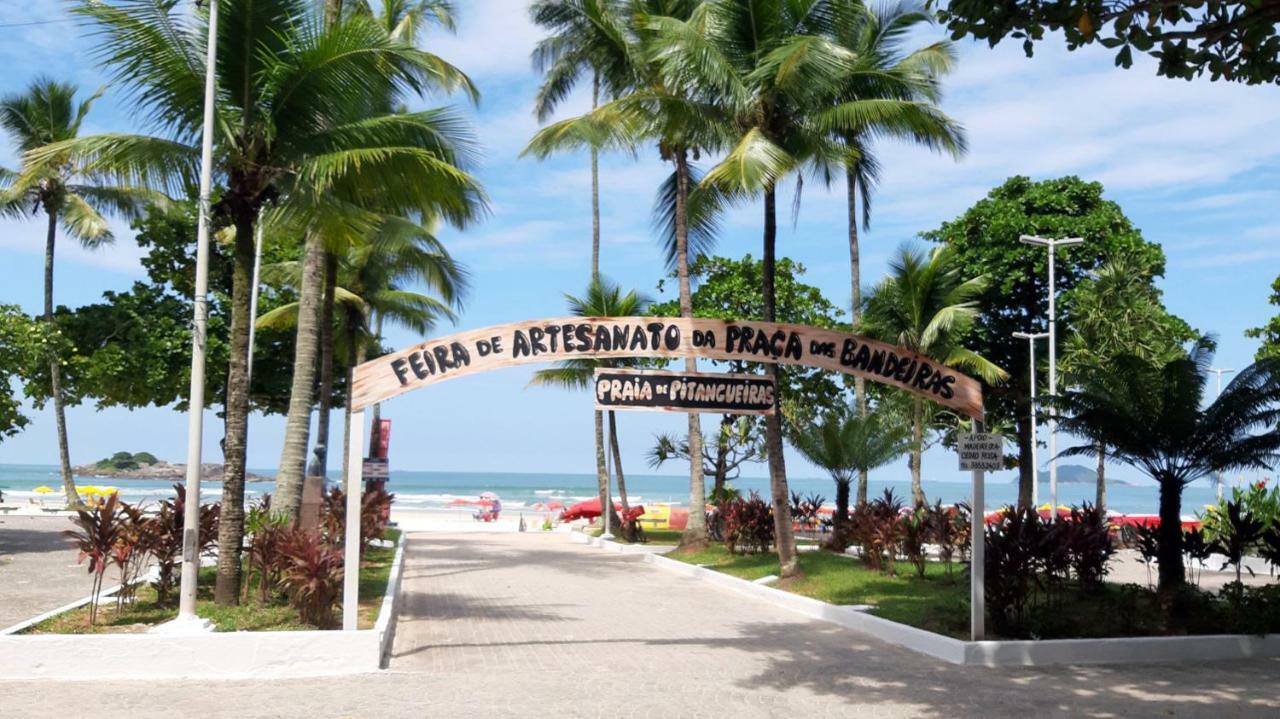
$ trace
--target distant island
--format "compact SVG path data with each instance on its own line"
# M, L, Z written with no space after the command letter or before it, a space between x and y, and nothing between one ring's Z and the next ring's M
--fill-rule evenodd
M1085 484L1096 485L1097 479L1097 474L1095 469L1079 465L1059 465L1057 469L1057 480L1059 484ZM1130 486L1140 486L1133 482L1107 476L1107 485ZM1040 469L1040 477L1042 481L1048 481L1049 472L1047 467Z
M171 481L186 479L186 464L172 464L159 459L149 452L130 453L121 451L92 464L77 466L72 468L74 475L85 477ZM223 464L202 463L201 481L221 481L223 474ZM246 472L246 481L257 482L270 482L272 478Z

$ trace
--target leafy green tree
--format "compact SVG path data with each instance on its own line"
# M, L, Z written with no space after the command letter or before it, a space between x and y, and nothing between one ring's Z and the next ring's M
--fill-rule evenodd
M978 298L982 296L987 280L982 276L968 276L955 251L947 247L937 247L927 254L904 247L891 262L889 275L878 285L868 299L864 317L864 329L872 336L918 353L955 368L975 373L988 383L999 383L1007 377L1007 373L980 354L964 347L965 339L972 329L979 310ZM928 504L922 486L921 466L926 419L923 396L911 396L911 451L910 462L913 505L918 506Z
M1246 336L1253 338L1260 338L1262 343L1256 354L1256 359L1280 357L1280 315L1276 315L1264 326L1250 329L1246 331ZM1274 306L1280 306L1280 276L1272 284L1272 293L1268 303Z
M1072 324L1064 346L1061 364L1067 386L1090 374L1106 373L1115 358L1124 353L1154 362L1164 363L1184 355L1183 345L1200 336L1182 320L1168 313L1162 302L1160 290L1154 285L1154 269L1149 259L1123 254L1111 259L1091 276L1083 281L1072 294ZM1097 486L1095 506L1104 510L1106 501L1105 467L1106 447L1100 443L1097 447Z
M361 209L425 214L461 224L472 218L483 199L477 183L459 165L471 147L461 119L448 109L394 114L371 114L396 86L415 93L458 79L451 69L434 56L392 38L372 19L361 15L326 25L319 8L308 0L221 0L217 65L216 175L226 183L211 209L215 221L234 230L223 494L215 598L221 605L238 602L243 530L244 468L249 402L247 378L250 278L254 252L254 233L263 207L273 203L306 227L311 246L303 261L317 267L316 237L340 231L357 235ZM192 146L202 127L204 55L207 15L153 0L81 1L74 11L93 24L100 59L128 94L138 116L167 135L168 141L131 139L110 133L54 145L50 153L73 148L90 158L86 172L111 172L166 188L190 177L199 152ZM306 435L296 425L309 418L315 361L311 335L300 330L287 438L277 482L276 505L291 518L298 512ZM313 271L310 288L322 279Z
M1272 0L1019 0L995 3L984 0L949 0L946 4L930 0L955 40L967 35L994 46L1006 37L1021 41L1028 58L1033 54L1035 43L1043 40L1047 32L1061 32L1070 51L1094 43L1116 50L1115 65L1127 68L1132 66L1134 50L1158 59L1157 75L1190 80L1209 72L1211 78L1257 84L1280 81L1280 40L1275 29L1280 21L1280 5Z
M50 362L48 358L60 356L63 342L51 323L38 321L28 316L16 305L0 305L0 440L17 434L31 421L23 412L22 399L15 394L15 383L25 378L25 368L37 366L48 366Z
M648 310L649 300L633 290L624 293L620 286L598 277L590 283L585 294L581 296L565 295L571 314L581 317L623 317L644 315ZM594 371L598 368L619 367L633 364L631 360L603 359L570 359L558 362L555 367L535 372L529 384L537 386L556 386L571 389L590 390L593 386ZM625 481L617 435L615 411L608 410L609 446L618 478L620 501L624 514L628 509ZM598 489L602 510L610 513L611 526L622 527L624 532L632 532L634 528L620 524L608 498L608 477L607 468L603 474L598 473ZM604 437L602 413L596 412L597 462L604 463Z
M977 300L978 314L967 346L1010 374L1008 380L996 385L984 384L984 402L988 424L1016 424L1018 437L1019 507L1031 506L1032 479L1028 343L1012 336L1014 332L1039 332L1047 330L1047 253L1043 247L1024 244L1018 239L1025 234L1057 238L1082 237L1084 244L1058 250L1056 262L1056 285L1062 301L1057 304L1059 328L1072 326L1071 291L1109 258L1127 254L1149 267L1154 278L1164 271L1164 254L1158 245L1146 241L1115 202L1104 198L1102 185L1072 176L1041 181L1015 175L955 219L944 223L937 229L921 234L925 239L951 247L966 277L986 276L986 290ZM1068 332L1059 332L1060 353ZM1038 386L1045 387L1048 379L1038 373Z
M194 202L182 202L170 207L153 207L132 223L139 246L147 252L140 258L147 277L123 292L105 292L101 301L73 309L59 307L54 318L59 331L75 351L63 354L63 401L73 405L92 400L97 408L158 406L186 410L188 400L191 336L191 296L194 284L196 211ZM229 250L224 241L214 241L210 248L210 278L208 335L206 341L206 406L225 406L231 281ZM288 408L294 350L292 333L266 331L257 333L250 398L253 409L268 414L283 414ZM266 243L263 260L268 264L297 259L302 249L296 244L281 240ZM28 376L27 393L38 403L49 401L47 371L35 366ZM269 288L260 295L259 306L265 311L297 299L291 291L277 292Z
M907 428L891 413L878 411L873 414L861 415L846 407L837 407L816 420L791 418L789 437L791 444L810 462L828 472L836 484L835 510L833 520L832 549L843 551L845 534L842 530L848 520L850 489L855 478L895 460L911 449Z
M21 167L16 172L0 168L0 214L21 218L44 215L47 222L44 275L44 322L54 322L54 264L58 227L92 250L114 241L104 214L134 216L146 202L159 200L157 193L135 187L127 180L113 183L96 168L91 168L90 157L63 144L75 139L98 94L76 103L76 86L42 77L33 80L25 92L0 97L0 125L13 139L16 149L23 154ZM61 361L50 356L48 375L56 425L60 471L66 503L71 507L80 503L72 475L62 387Z
M1212 357L1212 341L1201 340L1185 355L1166 363L1123 354L1112 359L1107 372L1091 373L1061 395L1059 406L1066 413L1061 428L1090 442L1063 451L1064 457L1092 454L1097 443L1105 444L1114 457L1135 467L1159 483L1159 590L1168 593L1185 584L1182 548L1181 501L1184 487L1192 481L1222 471L1271 468L1280 458L1280 430L1276 429L1280 408L1280 360L1262 359L1242 370L1212 403L1204 404L1208 373Z

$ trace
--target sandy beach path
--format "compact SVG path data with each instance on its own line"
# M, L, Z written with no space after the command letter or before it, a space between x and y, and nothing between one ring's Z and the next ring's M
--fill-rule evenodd
M87 596L91 590L91 580L84 565L77 565L77 552L61 533L73 526L66 517L57 516L51 517L13 514L0 518L0 629L4 628ZM110 575L105 584L111 585Z

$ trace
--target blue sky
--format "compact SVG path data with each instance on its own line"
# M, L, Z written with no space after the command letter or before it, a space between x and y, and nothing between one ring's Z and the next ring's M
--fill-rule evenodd
M1258 343L1242 334L1274 313L1266 299L1280 266L1280 101L1274 88L1162 79L1142 60L1127 72L1113 67L1109 52L1089 49L1070 54L1047 42L1030 61L1013 44L995 49L964 42L942 106L968 129L971 153L960 162L890 143L879 148L885 168L872 228L864 237L864 285L877 281L895 247L962 211L1011 174L1044 178L1073 173L1102 183L1149 240L1163 244L1169 260L1163 285L1169 309L1220 338L1218 366L1241 367L1249 362ZM589 171L583 156L565 156L542 162L517 156L537 125L530 108L537 81L527 57L540 32L527 21L523 0L470 0L462 4L458 35L431 34L427 45L471 74L484 96L472 113L485 154L480 174L492 198L492 217L472 230L447 233L451 249L474 273L474 291L458 326L463 329L565 313L562 292L582 289L589 269ZM399 469L588 472L593 469L590 398L586 395L526 387L529 370L511 369L445 383L386 404L386 415L394 420L392 462ZM90 57L93 49L58 0L0 4L0 94L19 90L38 72L77 82L88 93L105 83ZM608 277L655 296L662 263L648 225L652 193L665 170L653 152L636 157L606 157L602 163L603 268ZM88 405L68 410L72 462L87 462L121 449L149 451L182 462L186 417L166 408L97 411ZM849 303L843 189L829 192L809 182L798 223L781 222L779 250L809 267L807 278L841 306ZM127 225L118 222L116 246L89 252L65 240L59 247L55 300L73 306L97 300L103 291L123 289L143 274ZM33 313L41 307L42 224L1 221L0 231L0 303L18 303ZM51 413L44 411L21 436L0 443L0 463L53 463L57 454ZM626 462L633 473L645 471L641 457L656 431L678 431L684 420L660 413L623 413L620 426ZM759 207L735 209L724 226L721 254L759 253ZM249 465L273 468L278 458L284 419L254 416L249 445ZM88 121L86 131L143 131L110 88ZM953 456L935 448L925 457L925 480L962 480ZM206 418L205 461L218 461L221 424L210 411ZM796 477L821 474L789 454L789 468ZM406 346L417 338L392 329L389 344ZM12 148L0 145L0 166L17 164ZM878 473L884 479L905 476L905 462ZM581 92L566 104L566 114L587 107ZM341 422L335 418L331 447L341 438ZM5 26L35 20L62 21L32 26ZM431 97L428 106L461 101ZM936 29L921 39L943 37Z

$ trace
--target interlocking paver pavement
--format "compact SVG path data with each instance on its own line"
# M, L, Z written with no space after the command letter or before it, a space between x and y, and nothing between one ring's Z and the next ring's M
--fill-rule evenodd
M249 682L166 682L162 685L72 684L64 687L0 685L0 716L81 716L138 716L161 710L166 716L447 717L940 717L1195 717L1280 717L1280 661L1258 661L1205 665L994 670L950 666L825 623L800 618L779 608L620 556L566 542L564 535L416 535L410 540L401 619L390 670L374 675L326 679Z

